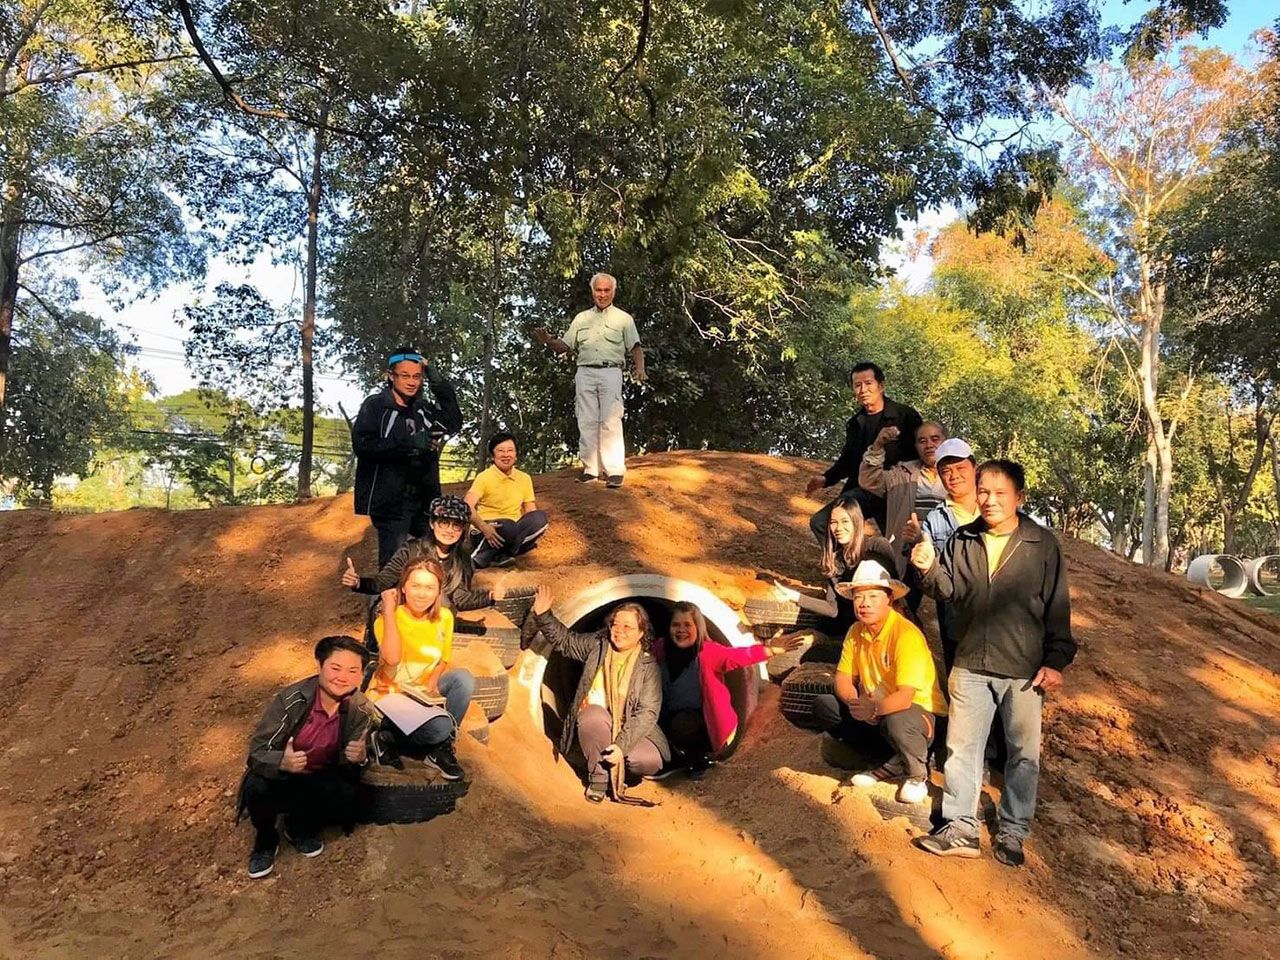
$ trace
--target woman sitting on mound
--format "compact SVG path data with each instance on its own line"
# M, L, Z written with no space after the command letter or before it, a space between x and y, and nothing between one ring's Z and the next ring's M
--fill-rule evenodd
M359 577L349 557L341 582L355 592L376 595L397 586L407 566L415 560L424 557L436 560L443 570L443 604L451 610L460 612L485 608L504 597L501 587L490 590L475 590L472 586L474 571L468 546L464 535L470 523L470 508L461 497L446 495L432 500L428 511L430 522L425 536L407 541L373 577Z
M798 603L800 607L830 620L819 628L834 637L843 637L856 620L852 602L837 590L839 584L848 583L861 560L873 559L890 569L897 569L892 546L887 539L867 532L864 516L856 496L846 494L832 506L820 567L826 580L826 596L821 600L784 587L778 587L779 592L786 598Z
M728 671L756 664L794 649L802 642L801 636L782 638L770 645L756 644L744 647L732 647L718 643L709 636L704 616L693 602L674 603L668 642L659 640L655 646L655 657L659 662L663 684L663 703L660 723L670 740L676 759L663 771L662 776L686 767L691 779L702 779L715 756L724 752L734 741L738 733L738 719L725 678Z
M449 780L459 780L465 774L455 758L454 745L457 729L470 703L474 689L474 679L467 669L449 669L452 649L453 615L444 605L442 595L443 569L438 561L430 557L411 560L404 569L398 588L383 593L383 612L373 626L380 645L379 664L366 695L384 717L378 745L423 758Z
M609 794L610 777L622 773L633 782L656 773L670 758L670 748L658 722L662 699L662 682L658 665L650 652L651 628L647 612L638 603L622 603L611 611L605 629L587 633L571 632L551 611L551 591L545 584L537 588L531 613L550 648L584 665L583 674L566 712L558 753L567 757L576 737L586 761L587 777L586 800L600 804ZM616 789L614 799L623 799Z

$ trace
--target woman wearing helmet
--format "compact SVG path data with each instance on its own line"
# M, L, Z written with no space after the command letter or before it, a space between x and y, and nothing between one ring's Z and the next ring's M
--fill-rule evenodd
M482 609L502 598L502 587L491 590L472 589L473 567L464 534L470 522L470 508L462 498L446 494L431 501L428 511L429 527L422 537L408 540L373 577L359 577L349 557L342 578L342 583L356 592L377 595L398 585L403 572L411 562L422 557L437 560L443 569L442 595L445 605L455 612Z

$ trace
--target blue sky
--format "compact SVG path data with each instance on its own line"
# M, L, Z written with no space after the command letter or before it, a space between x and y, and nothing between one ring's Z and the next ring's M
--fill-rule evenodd
M206 290L211 290L220 282L253 283L280 307L300 303L302 280L294 268L272 264L265 256L249 268L218 262L212 263L207 278L198 288L184 283L167 288L159 297L137 301L118 311L97 289L86 283L80 307L103 318L140 349L135 363L153 379L161 395L172 394L195 386L183 354L183 331L176 320L183 307L200 299ZM1238 0L1231 4L1229 21L1202 41L1236 53L1244 52L1254 31L1274 24L1280 9L1262 0ZM328 414L336 414L339 401L352 416L366 393L356 378L325 364L322 358L317 373L318 401ZM883 259L899 268L903 279L914 288L927 281L931 265L926 256L907 261L900 247L890 246ZM1148 5L1140 0L1128 4L1119 0L1106 0L1101 7L1104 25L1126 25L1132 23ZM918 229L933 232L957 216L953 208L927 213L918 224L907 225L907 235Z

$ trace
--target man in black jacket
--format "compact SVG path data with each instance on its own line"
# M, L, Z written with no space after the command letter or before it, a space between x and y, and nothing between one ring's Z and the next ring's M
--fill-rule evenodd
M370 708L359 688L369 653L359 642L347 636L329 636L319 641L315 648L318 674L285 687L272 698L251 738L246 770L240 786L238 815L247 811L255 829L255 840L249 863L249 877L257 879L272 873L278 845L277 818L284 815L287 840L306 858L318 856L325 848L317 833L327 823L348 825L354 821L359 772L366 760L366 737L373 723Z
M352 446L357 459L354 500L356 515L368 515L378 533L378 566L384 566L409 535L420 536L427 530L427 507L440 494L439 451L445 435L458 432L463 422L454 386L415 349L399 348L388 360L387 387L363 402L352 429ZM424 396L423 381L430 388L431 398Z
M1035 810L1041 739L1041 717L1044 695L1062 687L1062 672L1075 657L1065 563L1054 535L1021 513L1025 481L1022 466L1006 460L991 460L977 470L977 502L982 517L960 528L948 539L939 558L930 538L919 541L910 560L922 577L924 589L954 608L956 645L954 666L949 677L950 709L942 812L946 825L917 843L925 851L942 856L980 856L978 811L984 751L995 715L999 715L1008 749L999 808L999 829L993 841L995 859L1009 866L1020 866L1024 861L1023 847Z
M898 439L886 447L884 468L888 469L897 463L914 459L916 455L914 445L916 432L923 422L920 414L913 407L893 401L885 396L883 369L874 363L860 362L851 369L851 385L860 409L847 422L845 444L838 458L823 474L810 478L805 491L810 496L843 480L841 495L850 491L857 496L865 517L876 520L885 536L885 504L883 498L871 494L859 487L858 474L863 456L883 428L898 427ZM819 543L825 543L833 501L811 516L810 527Z

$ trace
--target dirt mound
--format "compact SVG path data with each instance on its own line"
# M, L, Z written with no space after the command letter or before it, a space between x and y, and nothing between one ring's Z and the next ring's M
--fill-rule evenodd
M274 877L254 883L243 876L248 827L232 828L232 801L248 733L273 689L309 670L309 645L326 632L358 630L361 602L336 585L344 555L370 566L374 540L346 497L298 506L80 516L0 515L0 653L7 734L0 760L0 954L33 957L272 957L325 948L378 957L889 957L1280 956L1276 907L1280 889L1280 651L1276 620L1078 543L1067 546L1080 658L1048 712L1041 810L1026 869L1013 872L990 861L937 861L908 847L905 820L884 821L866 796L835 792L834 773L821 763L816 738L783 722L768 688L737 756L699 784L676 779L642 788L661 808L591 807L534 722L530 691L514 684L508 714L493 725L487 748L464 738L460 753L474 783L456 813L423 825L366 828L334 841L314 863L283 852ZM733 605L752 591L757 567L815 580L802 462L747 455L677 453L638 458L621 491L576 485L569 471L538 478L539 501L553 513L552 531L511 583L550 579L561 592L615 574L658 573L702 583Z

